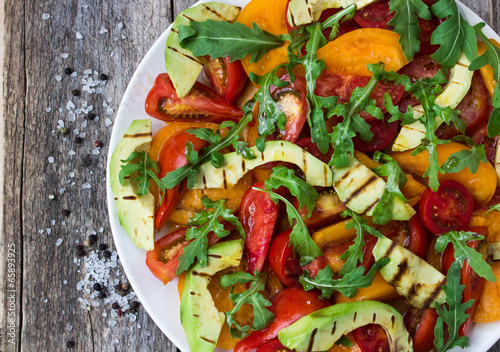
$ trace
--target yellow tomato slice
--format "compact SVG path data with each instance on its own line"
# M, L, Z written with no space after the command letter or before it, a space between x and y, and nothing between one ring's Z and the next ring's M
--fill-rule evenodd
M318 50L317 55L319 59L324 59L328 73L345 74L371 76L371 72L367 68L367 64L382 62L385 64L385 71L397 71L409 62L406 59L399 43L399 35L389 30L373 28L362 28L347 33L334 40Z

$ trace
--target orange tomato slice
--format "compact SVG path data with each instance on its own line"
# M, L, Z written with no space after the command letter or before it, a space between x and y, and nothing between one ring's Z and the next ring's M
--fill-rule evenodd
M397 71L409 62L406 59L399 43L399 35L389 30L374 28L362 28L347 33L339 37L318 50L317 55L319 59L324 59L328 72L339 74L348 74L353 75L372 76L371 72L367 68L367 64L382 62L385 64L385 71Z

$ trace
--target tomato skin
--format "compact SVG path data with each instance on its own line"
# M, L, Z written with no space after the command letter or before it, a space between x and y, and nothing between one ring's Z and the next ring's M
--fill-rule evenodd
M383 0L371 5L361 9L355 13L354 19L361 27L366 28L379 28L384 29L388 27L388 23L394 16L394 12L390 12L389 1L387 0Z
M435 338L434 329L437 321L438 315L435 308L429 308L424 310L423 314L414 336L413 337L413 344L414 352L427 352L431 351L434 347L434 340Z
M358 328L352 331L352 334L356 342L359 346L362 352L389 352L390 350L388 339L384 329L380 325L374 324L369 324Z
M409 220L410 234L410 241L408 247L409 251L410 250L421 258L425 260L427 253L430 241L429 234L427 230L424 226L417 213Z
M266 343L262 346L258 348L256 352L284 352L291 351L291 350L282 345L280 341L276 338Z
M224 58L217 58L213 59L204 66L204 74L211 88L219 95L232 104L235 104L244 89L247 81L247 77L240 60L230 62L229 56Z
M199 82L195 83L188 95L182 98L178 98L168 74L163 73L158 75L152 88L148 94L145 105L146 112L153 117L165 121L188 121L221 122L225 120L230 120L236 122L243 116L243 111L235 106L229 103L208 87Z
M468 226L474 209L474 201L470 192L467 188L458 182L453 180L441 181L438 189L435 193L429 188L425 190L419 204L419 214L423 224L428 230L437 235L448 232L452 230L463 230Z
M298 255L294 260L293 251L293 247L289 243L291 230L284 231L274 238L269 248L268 262L271 269L281 282L287 286L294 286L299 282L298 279L302 272L299 262Z
M260 182L255 184L246 191L242 198L239 211L239 219L245 231L245 252L248 262L247 271L252 274L256 271L261 271L267 256L278 214L278 207L271 199L270 194L252 189L255 188L265 188L264 183Z
M307 137L301 139L296 142L297 145L304 149L317 158L325 163L329 163L333 154L333 147L330 145L329 149L327 153L328 154L323 154L319 149L316 144L311 141L311 137Z
M186 142L193 142L194 150L198 151L209 144L193 135L186 132L180 132L172 138L161 149L158 162L160 171L160 178L164 177L167 173L172 171L187 164L187 159L185 153ZM166 190L163 202L160 205L157 210L155 218L155 226L158 231L163 227L174 210L176 205L181 199L185 189L181 184L177 184L173 189Z
M297 76L293 83L292 83L288 74L286 74L279 78L282 81L291 82L288 86L280 88L273 86L270 87L270 92L273 98L286 116L287 120L284 130L279 131L279 139L291 142L296 142L303 127L307 119L309 109L309 105L307 99L307 89L305 77Z
M443 67L431 58L430 54L426 53L418 53L411 62L403 67L398 73L406 75L410 77L410 82L414 83L420 78L431 78Z
M355 149L362 152L372 152L379 151L384 149L392 142L398 131L399 121L388 122L388 119L383 120L379 120L375 119L366 122L370 125L370 131L372 132L373 136L371 141L366 141L362 139L358 132L352 140L355 148Z
M279 331L295 322L302 317L323 308L330 306L332 304L327 300L319 300L320 294L314 290L305 292L301 287L288 287L279 293L270 300L272 304L268 309L275 315L275 319L263 330L255 331L247 337L238 342L233 352L248 352L263 345L267 342L276 338Z
M456 109L460 111L459 118L465 123L466 129L466 133L469 135L486 121L487 124L489 106L487 89L481 76L478 72L475 72L473 76L470 90L459 104ZM436 132L436 135L441 139L450 139L460 133L454 124L440 126Z

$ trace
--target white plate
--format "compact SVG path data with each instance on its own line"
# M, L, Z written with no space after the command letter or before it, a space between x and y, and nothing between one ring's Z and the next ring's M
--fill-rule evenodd
M107 196L109 216L113 235L119 256L128 278L139 298L143 306L158 326L173 343L182 351L189 351L188 343L180 322L179 299L177 288L177 279L165 286L151 274L145 263L145 251L135 247L127 234L120 225L109 181L109 168L107 168ZM144 57L129 83L117 113L108 150L108 166L112 153L122 136L133 120L151 118L145 112L144 106L146 97L158 74L165 72L164 51L166 40L171 27L169 26ZM476 324L471 332L470 346L466 351L475 352L485 352L500 338L500 322L488 324ZM468 23L475 24L482 21L479 17L461 3L458 4ZM220 0L218 1L243 7L250 0ZM500 37L487 25L482 31L489 37L494 38L500 42ZM152 119L154 133L165 124L161 121ZM217 348L216 352L225 351Z

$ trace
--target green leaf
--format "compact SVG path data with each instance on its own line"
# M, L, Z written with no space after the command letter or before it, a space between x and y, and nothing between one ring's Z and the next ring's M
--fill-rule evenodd
M456 64L461 53L463 51L468 59L472 61L477 57L477 43L474 28L469 25L462 16L459 11L457 4L454 0L440 0L431 6L431 10L439 19L447 19L439 25L433 33L431 37L431 44L435 45L438 44L440 45L439 49L431 57L444 67L451 68Z
M312 278L307 270L302 274L299 280L306 291L316 288L322 292L321 298L330 299L333 293L336 291L340 292L343 296L352 298L353 296L357 294L359 288L367 287L371 285L377 272L391 260L387 256L377 261L370 269L366 275L363 275L365 271L365 267L359 266L348 272L342 277L338 279L333 279L334 274L330 266L327 266L323 269L318 271L317 275Z
M391 11L395 11L395 14L393 18L388 24L394 27L394 32L400 34L399 42L407 60L410 61L413 59L415 53L420 50L420 36L421 30L419 22L419 17L427 20L431 20L431 14L426 4L419 0L390 0L389 5Z
M349 209L347 209L340 214L344 217L350 216L352 219L346 223L346 229L350 229L355 228L356 232L356 237L354 240L354 244L350 246L346 252L342 254L340 258L346 260L339 275L344 275L356 269L358 262L363 262L363 249L365 245L364 238L364 234L370 234L376 237L382 237L382 234L377 230L368 225L367 221L363 217Z
M407 180L405 173L401 169L398 163L394 159L387 155L378 151L374 153L374 161L386 163L371 170L379 176L383 176L387 177L385 188L379 201L374 207L372 216L374 224L385 224L392 219L392 211L395 196L404 202L408 202L408 201L401 191Z
M470 150L462 150L449 156L448 158L442 166L443 171L446 173L453 173L458 172L468 167L471 173L475 174L479 166L480 162L486 163L487 159L484 145L476 145Z
M442 287L446 295L446 305L440 306L436 301L435 306L438 316L434 331L435 335L434 344L438 352L442 352L447 351L457 346L464 347L468 345L469 338L459 336L459 328L470 315L465 311L473 306L475 300L470 300L462 304L463 292L465 285L460 285L460 270L461 272L460 262L456 261L452 263L448 272L447 279L447 283ZM448 333L448 340L444 342L444 329L446 325Z
M196 214L189 220L188 225L192 226L186 231L186 240L193 240L190 244L185 247L183 253L179 258L179 264L175 274L178 275L187 270L197 258L201 267L207 265L208 235L211 231L220 238L224 238L230 234L230 231L226 230L223 224L219 222L220 218L234 225L242 237L245 235L243 227L236 216L231 214L231 210L225 208L225 199L221 199L217 201L212 201L207 197L203 197L201 201L206 210ZM214 209L211 211L207 210Z
M336 345L344 346L348 347L352 347L354 345L352 341L350 340L345 336L341 336L340 339L335 342Z
M499 211L500 213L500 203L494 205L493 206L492 204L485 214L486 216L489 212L494 211Z
M486 35L482 32L482 28L487 25L483 22L480 22L473 27L474 31L480 38L486 46L486 51L480 56L474 59L469 67L469 70L474 71L478 70L482 67L486 65L490 65L493 70L493 78L496 82L500 82L500 48L493 44ZM496 87L498 88L498 84Z
M488 135L489 138L493 138L498 135L500 135L500 84L497 84L495 88L493 97L492 102L494 109L491 114L487 127Z
M233 293L234 287L231 288L229 296L234 306L230 311L226 312L226 322L230 328L230 332L232 337L241 339L249 335L249 329L256 330L261 330L268 326L269 323L274 320L274 314L267 309L272 304L260 293L265 290L265 284L267 277L265 273L260 273L256 271L253 275L243 272L230 273L223 276L220 281L222 287L226 288L230 286L233 286L237 283L244 284L251 283L250 288L242 293ZM236 321L234 316L241 308L244 303L252 304L254 317L252 326L246 325L241 327Z
M256 23L252 23L252 29L238 22L232 23L225 21L215 21L210 19L203 22L190 21L189 26L180 26L178 29L180 46L185 49L192 51L195 56L203 56L208 55L212 58L224 57L229 56L231 62L245 57L251 55L250 63L258 61L268 52L273 49L281 46L285 43L279 37L261 29Z
M485 238L477 234L478 233L467 231L451 231L437 237L437 241L435 247L436 251L442 253L446 248L449 243L452 243L454 250L454 255L455 259L461 262L466 261L473 270L480 276L492 282L496 282L496 279L489 264L483 259L482 255L472 248L467 245L467 241L482 240Z
M291 194L296 197L299 202L299 210L305 205L309 209L308 216L311 215L316 203L316 201L319 195L313 186L297 176L295 174L294 170L288 168L283 166L278 166L273 168L272 172L269 178L265 180L265 187L270 190L277 189L282 186L288 188Z
M298 211L287 199L280 195L266 189L252 188L269 194L270 194L272 200L277 204L279 200L283 201L285 203L288 216L289 223L293 226L290 235L290 246L293 246L293 250L294 256L298 254L300 257L300 265L304 266L312 262L317 257L321 256L322 252L317 245L312 239L309 233L309 231Z
M213 135L205 129L198 131L191 129L189 133L196 135L200 138L215 142L207 147L203 148L201 154L195 151L192 143L187 142L186 147L186 156L189 163L172 171L167 173L161 180L164 188L171 189L182 181L187 178L188 180L187 184L188 188L192 188L197 182L198 174L200 165L211 160L215 167L222 166L223 162L220 152L217 156L218 151L234 143L240 138L240 134L246 126L252 119L251 110L243 116L237 124L230 124L224 123L218 128L217 133ZM229 129L224 139L220 135L220 129L224 127Z
M118 176L120 184L123 186L124 178L131 175L133 173L138 172L139 174L131 183L138 183L139 189L137 193L140 197L148 193L149 194L150 180L154 181L162 191L165 191L165 187L155 174L160 171L159 170L158 164L152 160L147 152L143 151L139 152L132 152L128 158L120 161L122 162L121 169ZM139 164L129 162L139 158L140 162Z
M189 133L195 136L212 144L219 143L222 136L218 133L214 133L213 129L207 128L195 128L193 129L187 129L185 132ZM221 128L220 126L219 129Z
M242 155L245 159L249 160L257 158L256 157L253 151L248 147L248 143L243 141L242 141L237 140L233 141L233 146L236 152L236 153Z

